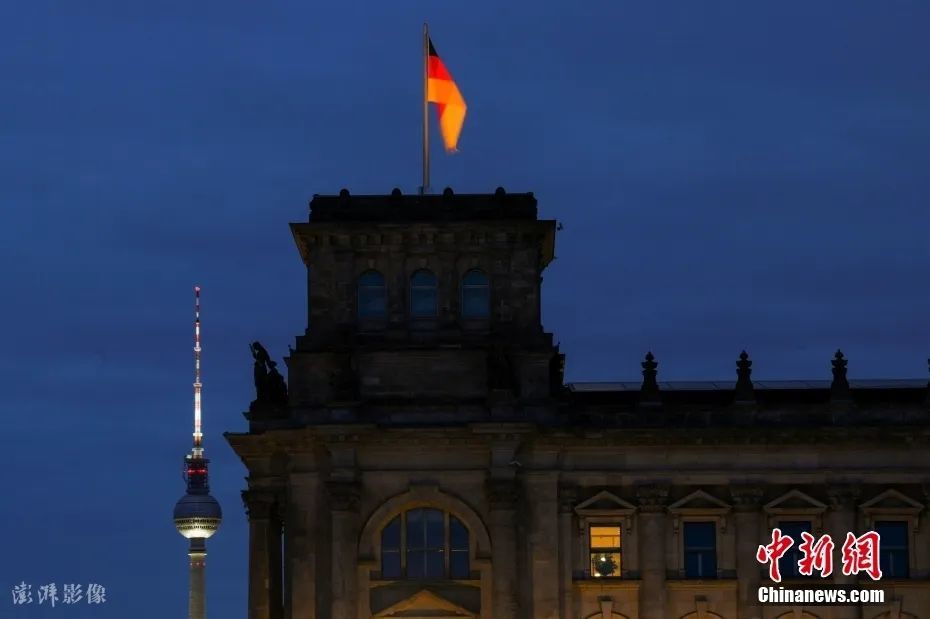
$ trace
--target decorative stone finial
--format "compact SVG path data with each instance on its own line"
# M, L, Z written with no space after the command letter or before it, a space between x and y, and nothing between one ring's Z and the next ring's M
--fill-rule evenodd
M339 193L339 197L344 199L349 197L350 193L348 189L344 188L342 189L341 189Z
M444 198L449 198L453 197L454 193L451 187L447 187L443 190L442 194Z
M832 372L833 376L833 380L831 384L831 399L835 401L845 401L850 399L850 387L847 378L847 368L848 360L845 359L841 350L837 350L831 363L833 367Z
M392 197L398 198L402 196L402 192L400 188L396 187L392 189L391 194Z
M500 186L496 188L495 192L495 196L500 197L502 197L507 194L504 188Z
M753 402L755 399L754 388L750 377L752 370L751 371L752 362L744 349L739 356L739 360L736 362L738 379L735 388L735 400L738 402Z
M654 356L651 351L646 353L645 360L641 363L642 369L643 381L641 389L641 402L648 403L657 403L659 400L659 387L657 381L657 363Z

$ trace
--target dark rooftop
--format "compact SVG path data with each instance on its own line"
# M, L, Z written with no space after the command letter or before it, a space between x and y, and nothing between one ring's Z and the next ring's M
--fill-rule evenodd
M500 187L492 194L456 194L448 187L441 194L403 195L398 188L388 195L351 195L345 188L337 195L315 195L309 204L311 222L352 221L395 221L400 222L423 221L514 220L535 220L537 216L537 202L532 193L508 193Z
M831 380L769 380L767 381L753 381L752 385L755 390L830 390ZM849 380L850 389L923 389L928 387L928 382L923 379L865 379L861 380ZM576 382L567 384L568 390L575 393L594 392L604 392L641 391L643 381L622 381L620 382ZM731 380L720 381L657 381L661 391L704 391L733 390L735 381Z

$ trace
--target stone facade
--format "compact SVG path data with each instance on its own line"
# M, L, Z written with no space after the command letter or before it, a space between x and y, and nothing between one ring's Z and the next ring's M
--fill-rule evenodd
M752 382L749 355L739 356L736 380L728 384L662 382L651 353L642 363L643 383L563 383L564 358L540 321L542 271L553 258L556 223L538 219L533 194L508 194L501 189L491 195L371 196L315 196L309 221L290 226L308 271L308 329L287 357L289 398L286 408L255 400L247 414L249 431L225 435L250 472L244 498L249 517L249 619L359 619L394 617L466 617L486 619L641 619L930 618L930 402L926 383L911 381L846 381L846 358L836 353L832 381ZM776 526L805 526L815 535L830 533L839 546L847 534L896 523L904 530L894 575L875 583L863 574L805 581L812 586L851 584L886 590L884 604L864 606L759 606L756 588L771 581L754 556Z

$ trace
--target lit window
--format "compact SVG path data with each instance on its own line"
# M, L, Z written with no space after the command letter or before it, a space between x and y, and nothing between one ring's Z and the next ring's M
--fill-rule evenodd
M591 526L589 530L590 540L590 551L591 575L595 577L619 577L621 573L621 527L616 525L608 526Z
M421 270L414 273L410 282L410 314L414 317L435 317L438 312L438 296L436 276L431 272L427 270Z
M780 573L783 578L803 578L799 571L799 562L803 556L799 548L803 541L802 532L811 533L811 521L783 521L778 523L778 527L784 536L788 536L795 540L793 544L779 560L779 569Z
M357 288L357 310L359 318L385 318L387 311L387 298L384 276L376 271L367 271L359 277Z
M489 317L490 311L490 289L488 277L481 271L476 269L468 272L462 279L462 317L467 318L475 318L480 319Z
M874 530L880 535L879 551L880 555L880 566L884 578L908 578L909 570L908 523L904 521L876 521Z
M403 578L429 580L470 578L470 562L469 531L459 519L441 510L426 508L418 508L403 513L391 520L381 532L381 577L385 579L398 579Z
M684 540L685 578L710 579L717 577L716 554L716 526L714 522L687 522L683 524L684 532Z

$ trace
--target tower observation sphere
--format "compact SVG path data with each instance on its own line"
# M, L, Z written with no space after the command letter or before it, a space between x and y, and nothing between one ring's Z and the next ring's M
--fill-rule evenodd
M174 508L174 522L179 533L186 538L209 538L217 531L222 519L222 512L219 504L214 497L207 493L201 494L187 493L179 499Z

